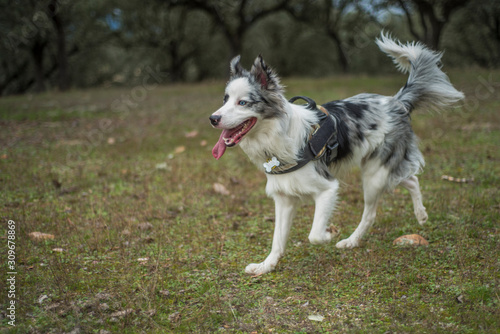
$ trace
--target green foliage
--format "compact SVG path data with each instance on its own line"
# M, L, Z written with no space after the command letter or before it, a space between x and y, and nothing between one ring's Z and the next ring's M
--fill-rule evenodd
M398 190L384 197L376 223L360 249L338 250L331 244L312 247L307 240L314 210L309 202L299 209L285 256L274 273L249 278L242 270L248 263L263 260L270 250L273 228L273 203L264 193L265 179L237 147L226 154L220 162L213 159L209 150L220 134L209 126L207 116L220 105L223 82L152 87L143 100L130 100L138 105L114 110L112 106L133 94L131 88L97 89L4 98L0 100L0 118L5 126L1 133L0 174L2 218L1 235L5 236L7 218L17 222L18 320L13 333L40 332L70 332L79 327L81 333L98 333L102 329L113 333L302 332L334 332L496 333L500 327L499 224L500 186L499 154L498 71L451 71L452 81L469 97L465 106L435 115L419 110L411 117L428 165L419 179L430 220L423 228L416 223L408 192ZM289 95L305 94L321 102L367 92L394 94L405 82L404 76L368 77L342 76L330 79L284 79ZM340 239L352 232L362 214L362 195L357 171L344 180L340 205L331 221L341 229ZM391 242L402 234L419 233L431 243L427 248L397 248ZM54 240L34 241L27 235L34 230L55 235ZM443 174L474 179L473 183L459 184L441 180ZM223 184L232 194L226 197L212 190L215 182ZM308 320L312 314L325 317L321 322ZM490 82L493 92L488 95L484 82Z

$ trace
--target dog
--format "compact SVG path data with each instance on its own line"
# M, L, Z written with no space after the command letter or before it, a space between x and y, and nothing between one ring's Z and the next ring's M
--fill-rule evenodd
M266 64L261 55L256 58L249 72L240 66L240 55L230 61L230 78L226 86L222 107L209 117L212 126L223 131L212 151L214 158L220 159L227 148L239 145L248 156L267 176L266 193L275 200L275 227L271 252L263 262L250 264L245 268L246 273L253 275L264 274L274 270L284 252L296 209L301 200L314 199L315 211L311 230L308 239L313 244L329 243L333 237L329 219L336 205L339 180L348 170L357 165L361 169L364 198L364 211L358 227L348 238L338 242L335 247L343 249L358 247L363 237L374 223L378 204L383 193L392 190L399 185L407 189L411 196L417 221L422 225L429 219L424 206L417 176L424 166L424 158L418 147L418 140L411 127L410 118L412 111L417 108L440 109L450 106L464 98L463 94L455 89L441 68L442 54L429 49L421 43L402 43L383 33L375 41L379 48L391 57L399 70L409 75L406 85L393 96L386 96L364 93L342 100L328 102L319 107L308 97L296 97L288 102L284 95L284 89L276 72ZM306 100L306 104L291 103L298 99Z

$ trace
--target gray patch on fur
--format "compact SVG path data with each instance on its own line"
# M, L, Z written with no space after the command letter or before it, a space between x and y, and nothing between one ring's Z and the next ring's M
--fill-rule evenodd
M278 75L271 67L267 66L261 56L257 57L254 62L250 71L243 69L240 64L240 56L236 56L230 63L230 71L231 75L228 84L232 81L239 78L246 78L252 88L249 95L254 102L252 106L253 110L262 114L264 119L269 118L275 118L285 114L284 109L287 102L284 96L284 88L281 84Z

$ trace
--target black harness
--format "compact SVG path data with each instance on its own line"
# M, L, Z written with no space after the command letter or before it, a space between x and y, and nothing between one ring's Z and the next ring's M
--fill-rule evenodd
M306 108L317 113L319 119L319 123L314 125L308 140L302 151L298 160L293 163L285 165L274 165L271 167L264 165L266 168L266 173L275 175L292 172L301 168L311 161L325 157L328 164L334 161L337 156L338 145L337 136L337 120L334 115L329 114L327 110L321 106L318 107L315 101L307 97L301 96L295 96L288 101L292 103L300 99L307 102ZM277 159L273 157L272 162L277 162ZM268 163L272 161L270 159Z

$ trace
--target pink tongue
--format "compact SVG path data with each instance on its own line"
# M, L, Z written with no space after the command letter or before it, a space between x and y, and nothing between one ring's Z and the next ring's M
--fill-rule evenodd
M227 137L228 130L223 130L223 131L218 141L215 145L212 150L212 154L217 161L225 152L226 148L226 147L225 143L223 139L225 137Z

